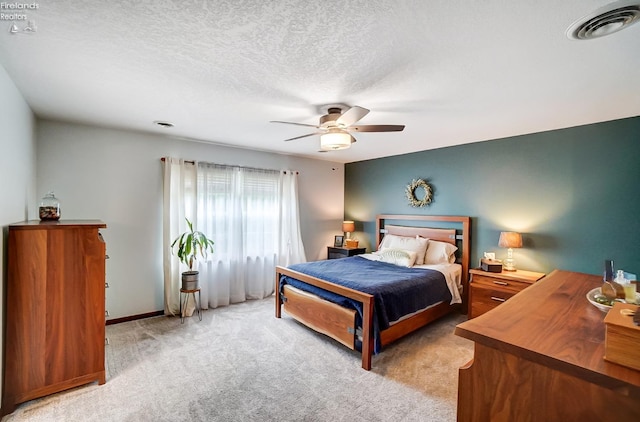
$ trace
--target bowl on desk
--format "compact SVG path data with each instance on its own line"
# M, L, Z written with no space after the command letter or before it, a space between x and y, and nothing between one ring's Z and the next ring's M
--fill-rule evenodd
M586 297L589 302L594 306L603 312L608 312L613 306L608 304L597 302L596 298L603 295L600 287L597 288L593 289L587 293ZM636 300L635 304L640 304L640 293L636 292ZM623 302L625 300L619 300Z

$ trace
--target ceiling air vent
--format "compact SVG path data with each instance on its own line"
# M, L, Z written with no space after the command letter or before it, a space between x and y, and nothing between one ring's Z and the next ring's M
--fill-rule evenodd
M601 37L621 30L640 20L640 2L636 1L618 1L605 6L586 16L580 19L570 26L567 31L567 36L572 39L585 40Z

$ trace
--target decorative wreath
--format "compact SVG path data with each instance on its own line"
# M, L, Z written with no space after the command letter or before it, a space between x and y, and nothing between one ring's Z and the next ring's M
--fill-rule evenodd
M422 207L430 204L432 200L432 190L429 184L425 180L421 179L415 179L405 188L405 193L410 205L414 207ZM416 189L422 187L425 193L423 199L418 199L416 195Z

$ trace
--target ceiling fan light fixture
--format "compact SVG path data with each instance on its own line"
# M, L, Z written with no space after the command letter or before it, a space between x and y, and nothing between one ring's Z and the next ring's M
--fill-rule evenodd
M391 132L402 131L405 125L353 125L368 114L370 110L359 106L352 106L342 113L342 109L336 106L329 106L328 110L328 114L321 116L319 125L273 120L271 122L316 128L315 132L283 140L286 142L296 140L313 136L320 135L320 148L319 152L323 152L347 149L357 140L350 134L353 132Z
M321 150L339 150L346 149L350 147L352 142L352 138L350 134L341 130L330 130L330 131L320 136L320 142Z

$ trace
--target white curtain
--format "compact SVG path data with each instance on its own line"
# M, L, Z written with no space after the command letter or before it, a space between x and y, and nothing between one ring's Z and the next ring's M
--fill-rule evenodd
M300 227L297 181L298 173L294 171L281 171L279 179L279 187L280 191L279 198L279 234L278 265L286 266L302 262L306 262L306 258L301 236Z
M274 292L275 274L275 265L286 265L306 261L304 250L300 234L297 195L297 172L254 169L205 163L197 163L194 179L187 167L182 167L188 176L179 178L175 173L176 167L170 167L171 174L167 176L167 163L171 159L165 159L165 202L169 201L171 205L165 205L165 225L177 214L172 207L179 209L184 208L184 214L194 222L195 229L203 232L215 242L213 253L206 262L198 261L203 308L220 306L268 296ZM165 299L165 302L178 304L180 271L166 272L167 260L165 255L165 297L176 296L174 300ZM189 192L189 198L167 192L167 185L176 191ZM186 182L190 188L178 187L181 182ZM181 232L169 235L172 240Z
M166 157L163 161L163 229L163 261L164 283L164 312L168 315L178 315L180 307L179 291L181 284L181 272L188 270L171 251L170 246L174 239L187 229L185 217L194 222L195 210L196 186L196 167L194 163L174 158Z

